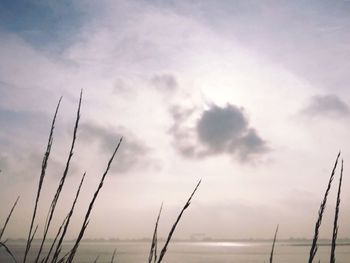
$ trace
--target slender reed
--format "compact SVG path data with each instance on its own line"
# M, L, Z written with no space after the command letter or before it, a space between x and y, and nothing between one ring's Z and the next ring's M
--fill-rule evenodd
M51 205L47 216L45 225L44 229L44 233L40 246L35 262L37 263L39 259L44 244L46 239L47 235L56 206L57 203L61 192L65 182L65 180L69 170L71 158L72 158L76 139L77 132L79 124L80 117L80 113L82 97L82 91L81 89L78 108L76 118L73 134L72 142L68 158L66 164L65 169L62 176L58 187L54 197L51 203Z
M341 168L341 172L339 181L337 197L335 213L333 229L332 243L331 250L330 263L335 263L335 258L336 242L338 231L338 221L340 202L341 188L342 184L343 170L343 161L342 159Z
M49 251L45 257L43 258L41 262L43 263L47 263L47 262L50 257L52 250L55 245L58 238L62 230L62 229L66 222L68 218L69 213L64 219L58 230L56 235L50 247Z
M11 209L8 216L7 217L3 227L1 230L0 235L0 241L6 228L8 223L15 208L20 197L18 196Z
M81 240L85 232L86 227L89 220L89 217L95 201L99 193L99 192L103 186L104 181L107 174L109 170L113 160L119 148L122 141L123 137L121 137L109 161L107 165L106 169L101 178L100 182L96 191L90 203L86 214L84 220L82 227L75 243L72 250L67 259L67 263L71 263L73 260Z
M114 263L115 253L116 255L116 250L115 248L111 259L111 263Z
M71 253L71 250L70 250L67 252L66 253L62 258L57 261L57 263L62 263L66 261L66 257Z
M308 263L312 263L317 252L318 248L317 242L319 233L319 229L321 225L323 215L326 205L328 194L333 180L339 157L340 157L340 152L339 152L336 159L334 166L332 170L324 197L319 209L317 223L316 221L315 227L315 231L314 236L311 247L309 256Z
M276 230L274 236L272 247L271 251L270 258L269 262L272 263L273 261L274 249L277 235L278 231L279 225L277 225Z
M55 123L58 111L62 98L61 96L57 105L53 120L52 121L51 128L48 140L46 151L44 155L42 163L41 174L39 179L39 183L36 197L35 204L33 212L30 226L24 255L23 263L25 263L29 252L34 235L32 234L33 230L34 222L36 217L37 209L38 204L42 187L43 183L50 154L53 141L53 133L55 125Z
M97 263L99 258L99 255L95 258L94 263Z
M0 247L4 247L7 253L8 253L15 263L17 263L17 261L10 249L9 249L5 243L6 242L1 242L0 240Z
M167 247L170 241L178 223L180 220L184 212L189 206L191 202L193 196L197 190L201 182L201 180L200 180L193 191L183 208L177 218L169 233L166 241L164 246L161 251L159 256L158 263L160 263L162 260L167 250Z
M157 248L158 244L157 246L158 240L157 234L155 237L155 241L154 256L154 261L152 262L156 263L157 261L157 255L158 257L157 252Z
M163 205L163 203L162 203L159 211L155 226L153 235L151 247L149 255L149 263L152 263L153 254L156 262L157 254L157 233L158 225L162 209Z
M68 215L67 220L65 223L64 228L56 247L53 258L52 262L54 263L56 262L59 255L59 253L61 250L61 246L68 228L70 221L71 217L72 217L77 200L79 196L82 185L85 178L86 172L83 175L78 188L77 192L71 208Z

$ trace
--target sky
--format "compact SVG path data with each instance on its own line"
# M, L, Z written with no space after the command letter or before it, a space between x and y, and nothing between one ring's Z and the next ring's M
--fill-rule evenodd
M86 177L68 235L75 239L88 205L111 155L120 137L124 139L96 202L86 234L86 238L134 238L151 237L159 206L163 203L159 234L165 236L198 181L202 178L202 183L176 230L175 238L188 238L199 233L212 238L272 238L276 224L280 224L279 238L312 237L318 210L337 154L340 149L344 160L344 175L339 223L339 237L350 237L350 226L345 219L350 217L350 188L347 170L349 155L350 105L349 73L350 63L350 2L317 0L280 1L226 0L217 1L81 0L72 1L8 0L0 2L0 221L4 221L16 197L21 196L6 233L8 237L19 238L27 235L41 168L51 122L57 102L63 96L55 128L51 155L39 205L38 220L40 236L47 211L68 157L80 91L83 90L80 124L70 170L57 209L52 234L68 212L82 175L86 170ZM329 198L320 237L331 238L339 168Z

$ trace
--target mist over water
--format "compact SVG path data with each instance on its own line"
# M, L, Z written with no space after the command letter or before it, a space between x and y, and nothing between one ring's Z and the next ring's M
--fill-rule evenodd
M271 242L172 242L163 261L170 263L243 263L255 263L268 262L270 254L271 246ZM75 262L80 263L92 263L98 255L98 262L103 263L110 262L114 249L117 248L115 262L128 263L139 263L147 261L150 247L150 242L83 242L80 246ZM310 247L304 242L281 242L276 244L274 256L274 262L285 263L302 263L307 262ZM336 259L338 263L350 262L350 244L345 244L337 246L336 255ZM320 259L323 262L329 262L330 246L323 246L321 245L318 250L315 263ZM8 242L8 246L12 248L15 255L23 255L24 249L24 243L18 242ZM11 263L13 262L3 250L0 250L0 263ZM69 242L65 242L64 249L70 248L72 244ZM34 244L33 251L36 251L38 244ZM20 261L21 257L16 259Z

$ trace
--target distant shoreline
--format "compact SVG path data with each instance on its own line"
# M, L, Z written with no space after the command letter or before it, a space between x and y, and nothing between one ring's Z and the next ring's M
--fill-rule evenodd
M221 243L219 242L226 243L270 243L274 240L270 239L211 239L208 238L204 239L197 239L199 240L191 239L174 239L173 242L182 243ZM109 239L84 239L80 242L89 243L147 243L151 242L151 239L147 238L123 239L116 239L113 238ZM302 238L300 239L291 238L289 239L280 239L275 242L280 244L287 243L284 245L299 246L309 246L313 240L307 239ZM344 239L338 239L337 246L350 246L350 238L346 238ZM319 246L331 246L331 239L319 239ZM8 239L8 242L15 242L13 243L22 242L26 242L26 240L22 238L16 239ZM76 242L72 239L70 240L66 240L65 243ZM32 241L35 243L41 241L40 239L36 239ZM166 240L163 238L159 238L160 243L161 242ZM47 241L53 241L53 239L47 239Z

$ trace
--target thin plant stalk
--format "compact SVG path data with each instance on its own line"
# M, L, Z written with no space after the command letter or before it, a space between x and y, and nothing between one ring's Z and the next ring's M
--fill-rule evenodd
M0 235L0 241L6 228L8 223L15 208L20 197L18 196L11 209L8 216L7 217L3 227L1 230Z
M61 97L58 102L54 116L52 122L47 146L46 151L44 155L42 163L41 174L39 179L39 183L37 193L34 207L30 225L24 256L23 263L25 263L31 246L32 238L34 235L32 234L33 230L34 222L36 217L38 202L39 204L40 195L43 183L50 154L53 141L53 135L55 124L56 119L58 111L62 98L63 97Z
M30 242L31 244L33 240L38 229L38 225L37 224L30 239Z
M270 258L269 262L272 263L273 263L273 259L275 244L277 236L279 225L277 225L276 230L274 236L272 247L271 251Z
M116 250L115 248L111 259L111 263L114 263L114 259L116 254Z
M67 252L66 253L62 258L57 261L57 263L63 263L66 259L66 258L71 252L71 250L70 250Z
M105 171L102 176L99 184L96 190L90 203L82 225L82 227L80 231L77 239L74 245L72 250L67 259L67 263L71 263L73 260L81 240L85 232L90 215L91 212L95 201L99 193L99 192L103 186L104 181L106 176L107 175L114 158L121 144L123 137L121 137L110 159L108 163Z
M193 191L183 208L177 218L169 233L166 241L165 244L162 249L159 256L158 263L160 263L162 260L167 250L168 245L176 228L176 227L182 216L184 212L189 206L191 202L193 196L197 190L201 182L201 180L200 180Z
M156 222L152 239L151 250L150 248L149 259L149 263L152 263L152 259L154 255L156 261L157 253L157 233L158 225L162 209L163 205L162 203L157 217L157 218Z
M339 157L340 157L340 152L339 152L336 159L334 166L332 170L324 197L319 209L317 223L316 221L314 235L311 247L309 256L308 263L312 263L317 252L318 248L317 241L318 241L319 229L321 225L322 221L323 214L325 209L328 195L333 180Z
M98 263L97 262L99 258L99 255L95 258L94 263Z
M58 238L65 224L68 219L68 218L69 213L64 219L58 230L58 231L50 247L49 251L45 257L46 258L43 258L42 262L47 263L50 257L52 250L55 245Z
M17 261L10 249L9 249L5 243L6 242L1 242L0 240L0 247L4 247L6 251L10 256L15 263L17 263Z
M53 216L59 197L64 185L66 177L68 173L72 156L73 156L73 152L77 135L78 125L79 127L80 113L82 97L82 91L81 89L78 108L76 118L71 146L68 158L66 164L65 169L62 176L58 187L54 197L51 203L51 204L46 221L44 229L44 233L40 246L35 262L38 262L40 256L42 251L43 246L45 242L47 235Z
M156 233L155 240L154 256L154 261L152 262L156 263L157 261L157 251L158 247L157 249L158 243L158 236L157 238L158 234L159 233Z
M341 170L338 188L337 198L336 205L334 221L333 230L332 241L331 250L330 263L335 263L335 257L336 243L338 231L338 220L340 205L341 188L342 184L343 172L343 159L341 165Z
M68 228L70 221L71 218L73 214L76 203L80 193L81 188L85 178L86 172L83 175L81 180L74 200L72 206L70 210L66 221L64 227L63 231L57 244L56 247L53 258L52 262L56 262L57 259L61 250L61 246Z

